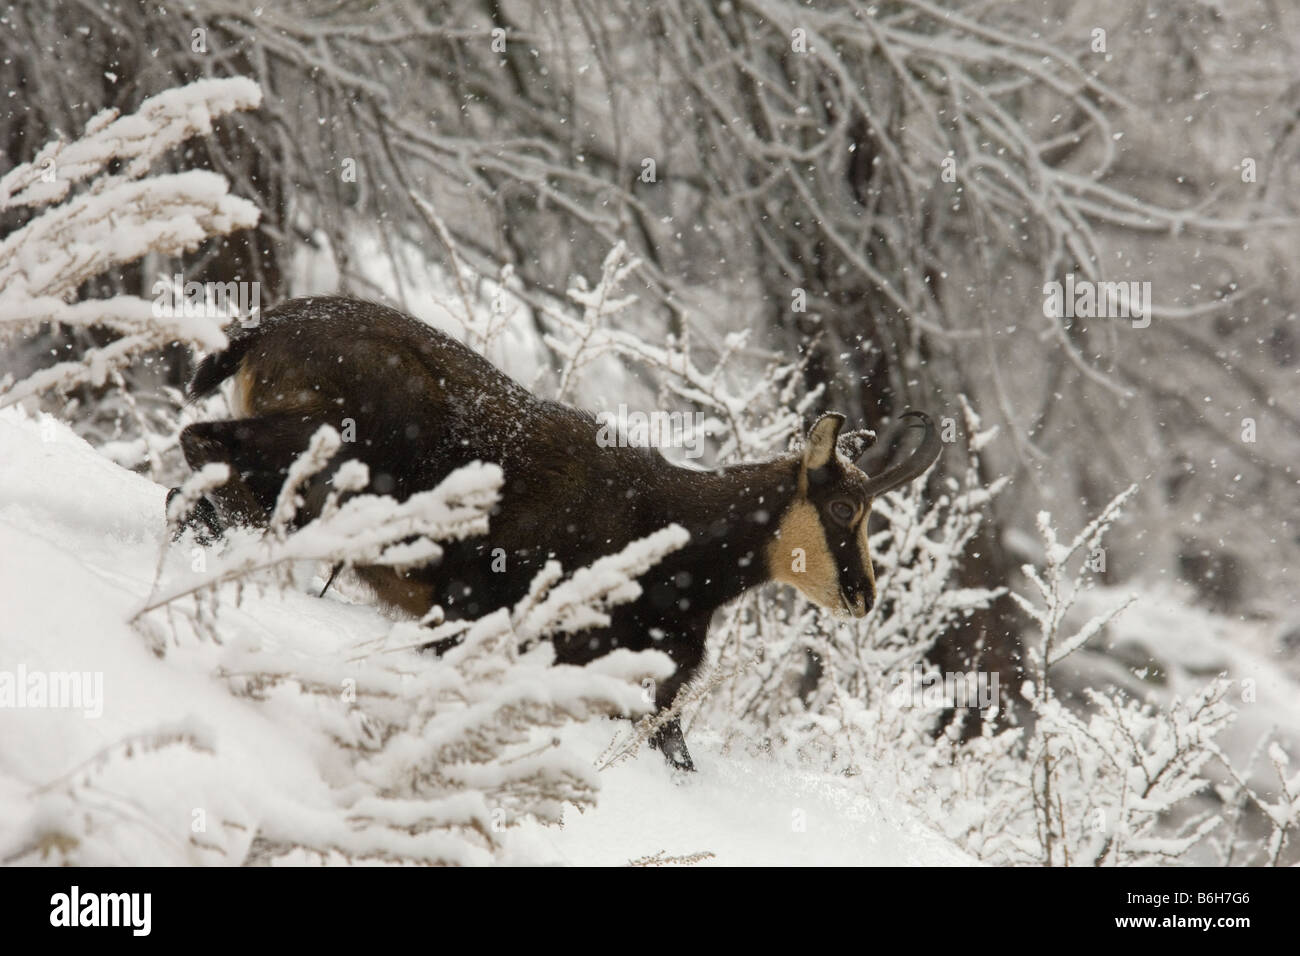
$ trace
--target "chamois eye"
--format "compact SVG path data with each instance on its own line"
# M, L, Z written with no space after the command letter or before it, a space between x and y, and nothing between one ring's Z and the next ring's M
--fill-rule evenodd
M834 520L842 524L846 525L851 522L856 510L852 503L845 500L838 500L830 502L829 511Z

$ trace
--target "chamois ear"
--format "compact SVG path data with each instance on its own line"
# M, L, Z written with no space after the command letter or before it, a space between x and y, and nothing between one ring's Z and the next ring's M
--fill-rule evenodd
M837 443L840 454L848 461L855 462L870 448L874 445L877 437L875 431L868 429L859 429L841 433Z
M835 453L839 433L846 420L844 416L837 413L826 413L817 420L809 431L803 456L803 467L807 470L813 470L823 467L829 463Z

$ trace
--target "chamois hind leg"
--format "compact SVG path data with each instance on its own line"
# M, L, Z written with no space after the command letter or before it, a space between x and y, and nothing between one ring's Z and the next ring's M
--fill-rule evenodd
M188 521L201 520L212 529L214 522L207 519L215 517L218 531L229 525L259 526L265 524L273 510L289 466L306 447L311 435L320 424L298 414L275 414L253 418L195 423L182 430L180 440L186 460L196 470L213 463L224 463L230 467L231 475L227 482L207 493L209 515L198 515L202 506L195 506Z

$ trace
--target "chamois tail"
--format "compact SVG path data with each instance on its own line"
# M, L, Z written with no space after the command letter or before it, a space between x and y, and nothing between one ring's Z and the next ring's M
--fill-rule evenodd
M226 349L208 355L200 362L188 387L186 399L192 403L211 394L228 378L236 373L251 343L253 336L246 335L231 339Z

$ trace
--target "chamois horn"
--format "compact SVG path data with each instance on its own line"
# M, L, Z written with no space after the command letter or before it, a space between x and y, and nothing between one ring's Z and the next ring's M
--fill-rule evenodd
M883 441L872 448L886 454L906 429L924 429L920 443L911 455L877 475L871 476L867 484L867 493L874 496L893 490L918 477L931 467L939 457L943 443L930 417L922 412L913 410L903 413Z

